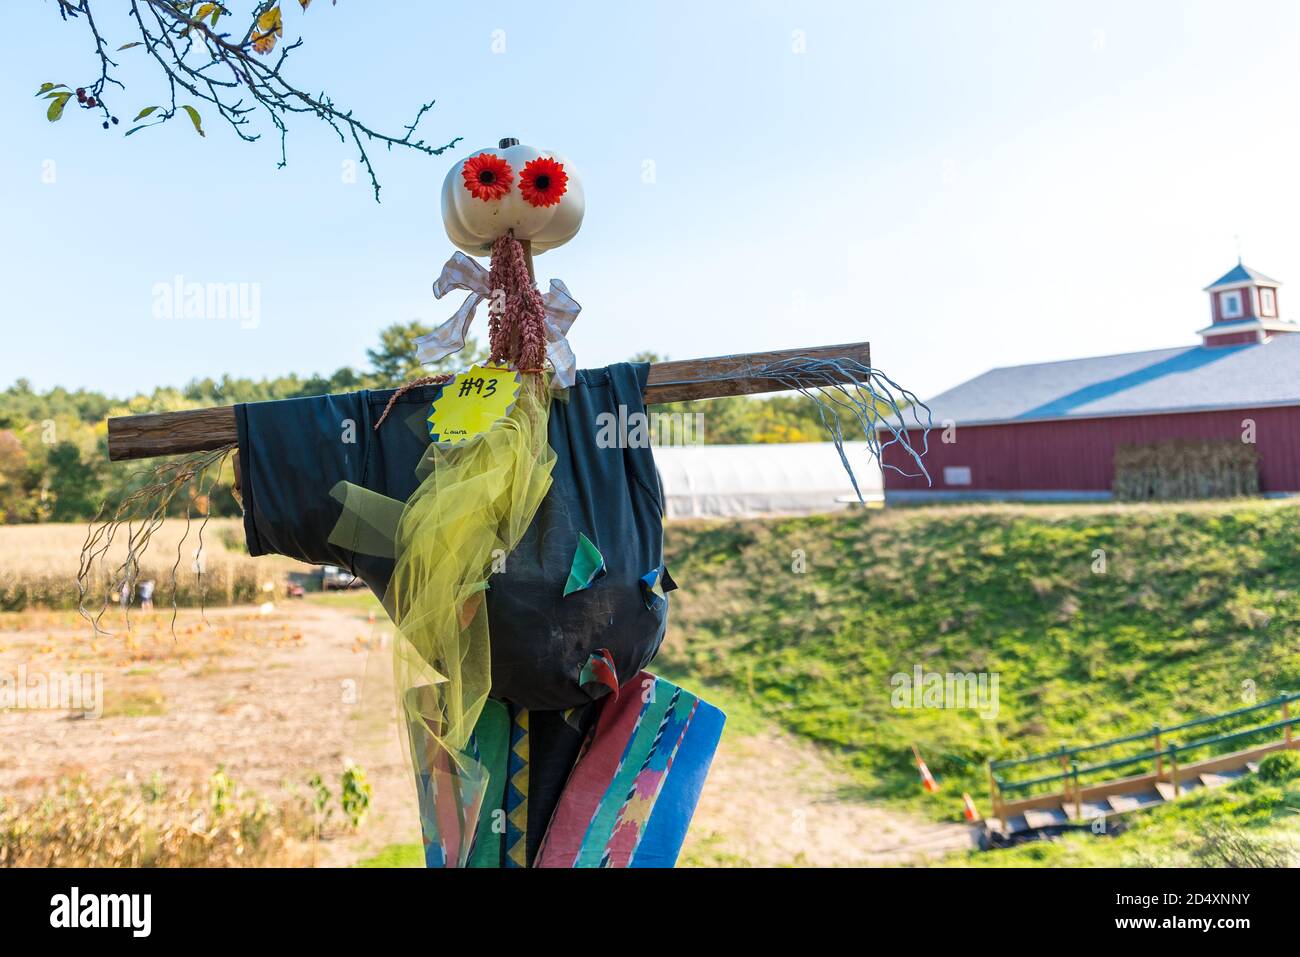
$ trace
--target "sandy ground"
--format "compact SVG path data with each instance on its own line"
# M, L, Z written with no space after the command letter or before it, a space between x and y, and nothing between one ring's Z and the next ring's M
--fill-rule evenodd
M271 610L235 609L182 613L173 638L167 614L137 617L131 632L94 637L78 619L65 613L0 615L0 674L70 671L102 674L106 714L98 718L71 717L66 710L0 710L0 794L27 801L47 792L66 776L83 775L94 781L162 778L170 785L201 788L220 765L237 784L272 801L287 802L306 794L306 782L317 772L337 791L339 775L350 758L365 770L374 791L370 818L356 835L340 832L319 846L317 860L322 865L350 864L392 844L417 844L419 839L415 800L393 719L387 626L360 612L298 601ZM930 822L877 806L841 799L848 782L811 746L775 729L752 735L725 735L683 853L682 863L699 865L818 866L906 863L971 846L970 832L963 826Z
M861 866L914 863L974 846L972 829L962 825L936 822L872 804L839 797L853 786L816 748L783 731L771 730L748 736L724 734L683 850L683 862L702 865L761 866Z

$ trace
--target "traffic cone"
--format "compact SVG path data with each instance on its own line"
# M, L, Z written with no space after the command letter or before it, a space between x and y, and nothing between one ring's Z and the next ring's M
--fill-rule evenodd
M963 792L964 816L967 821L971 823L976 823L981 819L979 814L971 797L968 793Z
M922 758L916 745L912 745L912 749L924 790L928 793L934 793L938 791L939 787L933 776Z

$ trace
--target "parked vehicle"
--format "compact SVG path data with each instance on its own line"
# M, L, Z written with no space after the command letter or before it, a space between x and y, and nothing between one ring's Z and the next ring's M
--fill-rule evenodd
M364 587L364 582L350 571L333 565L324 565L322 569L321 587L322 591L332 589L346 589L354 587Z

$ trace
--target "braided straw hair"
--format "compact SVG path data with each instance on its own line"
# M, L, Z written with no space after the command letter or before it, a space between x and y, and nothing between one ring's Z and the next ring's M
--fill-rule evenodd
M449 373L441 373L415 379L401 385L390 398L382 413L372 428L377 431L388 416L391 410L400 397L408 391L423 386L444 384L455 377Z
M545 360L545 305L529 273L523 245L510 234L504 234L493 243L489 282L492 297L489 308L489 360L495 364L508 364L525 373L541 373ZM444 373L416 379L399 386L373 427L378 430L399 398L409 390L425 385L443 384L454 377Z
M545 305L528 271L523 246L511 234L505 234L493 243L489 283L493 296L490 308L489 333L490 359L493 363L507 363L524 372L541 372L545 361Z

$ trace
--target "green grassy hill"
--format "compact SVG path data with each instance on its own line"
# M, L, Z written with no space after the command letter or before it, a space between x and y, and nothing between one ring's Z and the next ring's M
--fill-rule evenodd
M663 656L670 667L744 698L789 729L841 755L865 796L900 800L947 818L959 814L961 790L969 790L988 812L984 762L1122 734L1239 706L1252 691L1261 701L1300 684L1300 509L1282 502L1172 506L962 507L859 512L835 516L733 523L674 523L667 528L667 561L677 583ZM971 710L899 709L891 706L891 676L920 666L927 672L990 672L999 675L999 711L990 721ZM939 796L922 795L909 749L915 742L944 786Z

